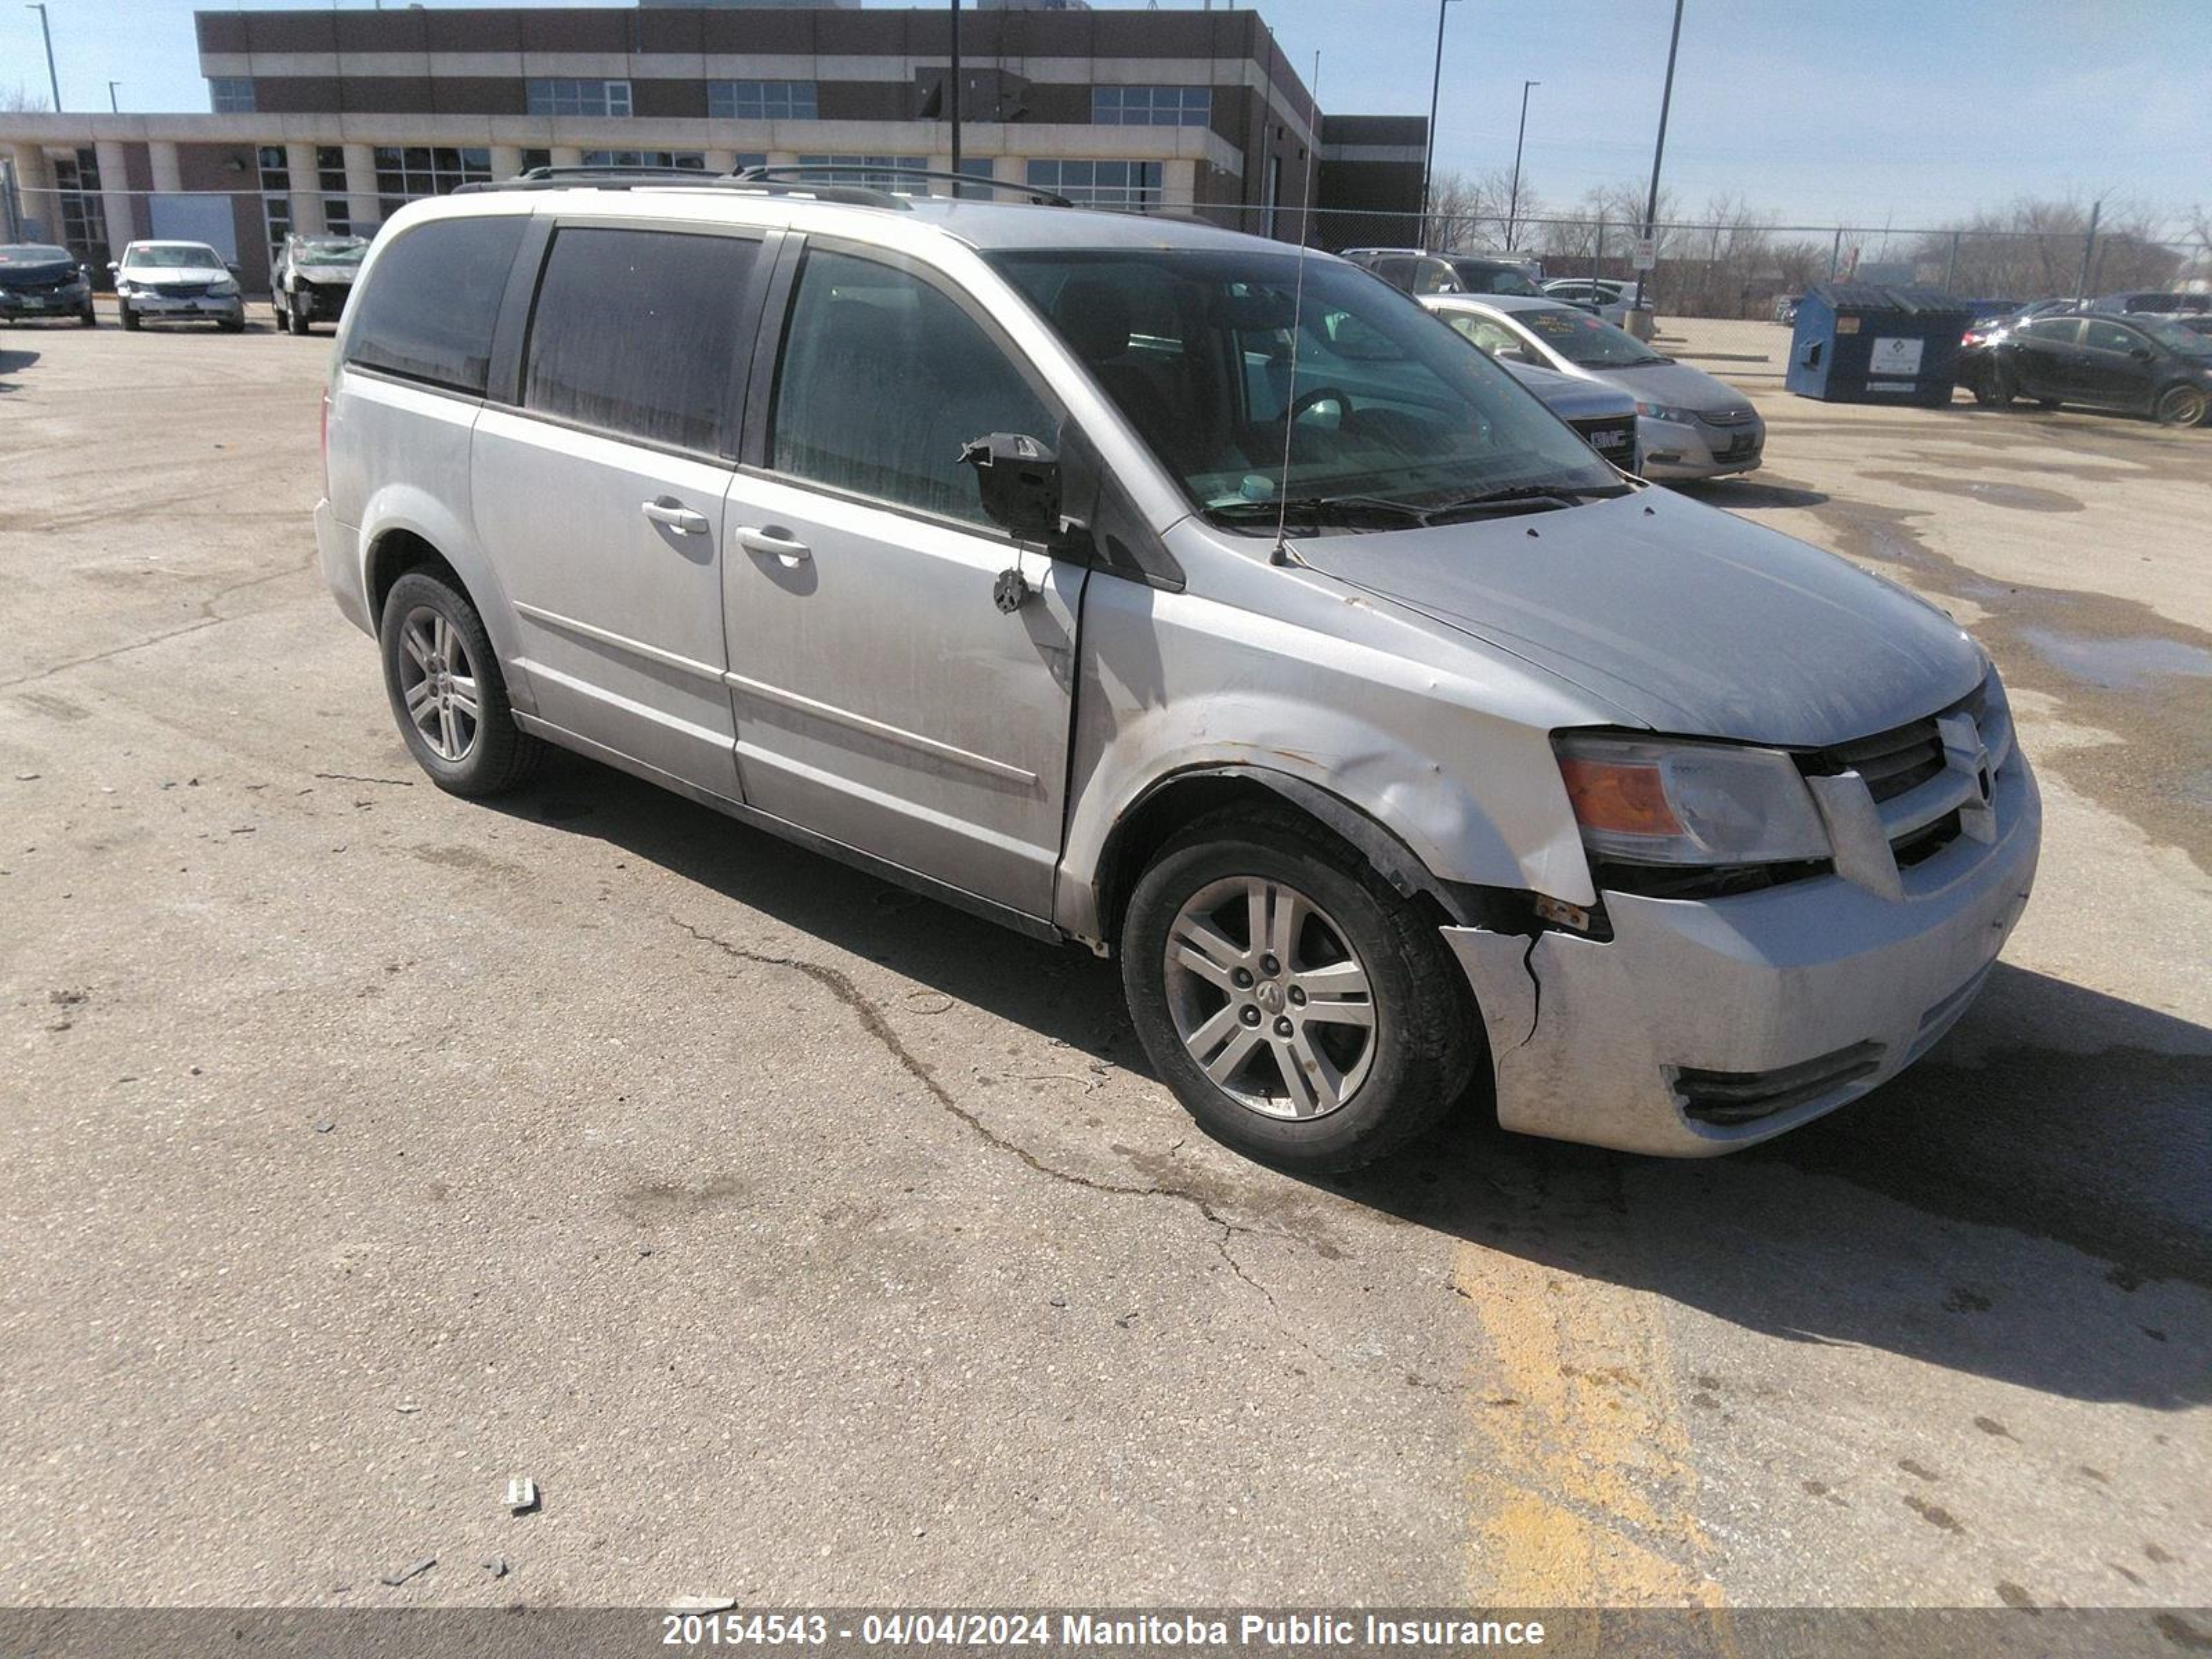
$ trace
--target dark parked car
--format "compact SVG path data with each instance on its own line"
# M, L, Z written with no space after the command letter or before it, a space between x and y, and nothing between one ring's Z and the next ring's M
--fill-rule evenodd
M1498 294L1545 297L1531 267L1511 259L1460 254L1442 254L1404 248L1361 248L1347 250L1344 256L1407 293L1416 294Z
M2137 291L2104 295L2088 302L2086 310L2101 313L2201 314L2212 312L2212 294L2185 292Z
M2151 415L2164 425L2200 425L2212 410L2212 338L2160 317L2088 314L2040 317L2007 330L1990 344L1978 399L1999 406L2025 396L2051 410L2066 404Z
M0 321L13 322L52 319L74 321L86 327L97 325L88 275L75 256L61 246L27 244L0 246Z

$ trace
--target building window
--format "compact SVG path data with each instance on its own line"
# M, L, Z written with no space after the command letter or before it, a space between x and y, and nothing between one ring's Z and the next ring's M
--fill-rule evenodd
M1026 182L1033 187L1061 194L1079 206L1143 210L1160 204L1162 187L1162 163L1153 161L1030 161L1027 165Z
M388 220L408 199L448 193L462 184L487 180L491 177L489 150L483 148L377 147L374 152L381 216Z
M825 167L882 169L878 172L839 173L824 179L823 182L854 185L910 195L930 195L929 180L898 178L890 169L927 170L929 158L917 155L817 155L799 156L798 164L804 168Z
M704 152L653 150L586 150L582 153L582 165L592 167L645 167L705 171Z
M256 108L254 84L251 77L210 77L209 81L210 107L214 113L254 112Z
M88 146L52 161L60 240L71 254L104 276L106 264L112 257L106 237L104 209L100 196L101 184L95 150Z
M318 146L316 151L317 185L323 197L324 216L326 231L331 235L343 236L354 234L351 220L351 202L348 189L342 146Z
M291 206L289 175L285 148L280 145L265 145L257 148L257 176L261 191L265 239L269 247L272 270L282 253L283 246L295 222Z
M526 82L526 112L532 115L628 117L632 113L630 82L626 80L562 78L532 78Z
M1109 125L1205 126L1210 121L1212 88L1204 86L1099 86L1093 88L1093 124Z
M744 152L737 152L733 161L733 171L742 172L750 167L768 166L769 162L767 153Z
M708 112L710 118L750 119L817 119L817 83L811 81L711 81L708 82Z

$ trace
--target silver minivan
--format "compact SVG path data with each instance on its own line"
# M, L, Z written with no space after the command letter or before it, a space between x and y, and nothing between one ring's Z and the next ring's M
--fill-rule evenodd
M1255 1156L1304 1170L1340 1170L1379 1156L1472 1097L1511 1129L1653 1153L1710 1155L1777 1134L1868 1091L1928 1049L1974 996L2022 908L2038 858L2039 799L1989 658L1943 614L1825 552L1623 476L1502 369L1350 263L1189 222L734 180L595 186L552 179L410 205L374 245L343 319L327 384L319 553L340 610L376 640L398 730L431 779L464 797L514 787L555 744L1033 936L1117 957L1133 1024L1157 1072L1209 1133Z

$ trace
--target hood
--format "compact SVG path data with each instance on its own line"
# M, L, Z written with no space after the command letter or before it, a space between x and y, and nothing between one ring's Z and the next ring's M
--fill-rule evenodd
M1500 357L1499 365L1536 395L1556 413L1566 419L1586 419L1634 414L1635 397L1601 380L1578 378Z
M0 260L0 285L47 283L62 277L76 278L80 273L79 262L73 258L51 258L14 254Z
M1752 410L1748 397L1702 370L1678 362L1634 367L1592 370L1601 380L1646 402L1705 412Z
M1400 532L1308 538L1295 544L1304 564L1521 657L1661 732L1800 747L1821 747L1890 730L1929 714L1970 693L1984 673L1981 651L1949 618L1904 591L1813 546L1656 488L1580 507Z
M357 264L323 263L303 259L295 263L295 270L300 276L319 284L349 284L354 282L360 268Z

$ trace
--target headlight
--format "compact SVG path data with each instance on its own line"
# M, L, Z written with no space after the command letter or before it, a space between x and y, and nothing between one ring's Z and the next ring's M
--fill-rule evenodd
M1561 772L1587 849L1596 857L1672 866L1748 865L1826 859L1832 852L1821 818L1792 759L1779 750L1725 744L1641 740L1563 733L1553 739Z
M226 277L210 283L209 293L216 297L227 297L236 295L240 289L235 280Z
M1692 423L1694 420L1693 412L1686 409L1639 401L1636 404L1637 413L1642 416L1661 421L1681 423Z
M114 291L118 297L127 297L134 291L132 284L129 279L118 277L115 284Z

